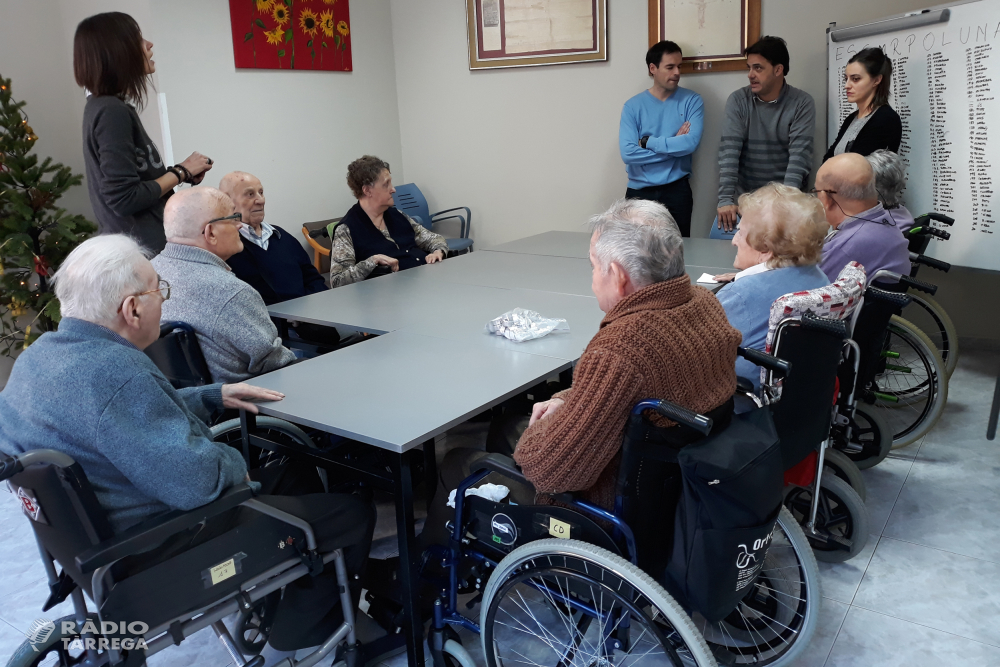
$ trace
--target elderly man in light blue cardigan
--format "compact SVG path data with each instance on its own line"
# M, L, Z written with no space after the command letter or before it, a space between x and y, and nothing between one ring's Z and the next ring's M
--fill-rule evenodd
M732 243L738 248L734 266L739 272L715 277L728 283L717 294L731 325L743 334L742 346L764 350L767 335L770 307L777 298L785 294L822 287L830 282L818 265L827 226L822 207L818 200L792 187L776 183L771 183L753 192L741 195L739 203L742 219ZM760 387L760 368L739 356L736 362L736 375L750 379L756 389Z
M251 285L237 278L225 261L244 249L240 233L241 222L231 199L216 188L200 187L183 190L169 199L164 212L164 224L167 240L166 248L153 260L153 265L162 278L170 282L174 296L163 305L162 321L182 321L193 327L214 382L238 382L285 366L295 361L295 354L283 345L260 294Z
M162 304L173 298L171 286L159 277L134 240L122 235L106 235L87 240L71 252L54 278L63 316L58 331L45 333L18 357L4 391L0 392L0 451L14 455L35 449L53 449L67 454L82 466L116 534L170 509L190 510L213 501L227 488L250 479L241 453L228 445L213 442L205 421L218 407L241 408L257 414L253 400L282 400L281 393L240 383L175 390L142 350L158 339ZM301 493L306 489L292 488L261 471L255 471L278 495L260 495L260 501L307 520L314 528L320 552L343 547L348 571L353 576L361 571L369 551L375 518L374 506L356 496L331 493ZM290 653L323 642L340 622L338 584L333 568L287 585L276 613L267 651ZM241 524L250 537L262 515L244 507L209 519L195 534L179 533L160 545L148 559L168 558Z

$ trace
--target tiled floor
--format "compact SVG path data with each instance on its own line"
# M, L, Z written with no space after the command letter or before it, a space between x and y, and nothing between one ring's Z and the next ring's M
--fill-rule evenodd
M1000 665L1000 511L1000 441L985 441L986 421L996 375L1000 367L1000 355L967 351L951 380L949 404L938 426L920 442L892 453L889 459L865 473L872 534L866 549L852 561L837 565L821 564L824 596L819 628L807 652L797 663L803 667L963 665ZM0 660L5 660L24 639L23 634L37 617L56 618L64 614L65 604L42 615L40 608L45 596L44 576L29 529L12 495L0 492ZM153 667L226 667L232 662L209 630L150 659ZM467 424L448 433L448 446L473 445L482 439L482 428ZM381 663L381 667L401 667L407 664L404 654ZM464 643L474 656L480 655L477 638L469 635ZM390 529L392 516L384 516L379 523Z

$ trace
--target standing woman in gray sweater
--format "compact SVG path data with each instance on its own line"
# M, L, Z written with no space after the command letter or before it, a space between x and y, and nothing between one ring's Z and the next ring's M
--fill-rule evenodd
M77 84L86 89L88 96L83 119L83 144L89 194L101 234L126 233L157 254L166 244L163 226L163 212L166 199L173 193L173 188L184 182L199 184L212 165L212 160L196 151L179 165L165 167L157 148L143 127L137 111L145 105L150 77L155 71L151 42L144 40L139 26L131 16L117 11L90 16L77 26L74 43L74 73Z

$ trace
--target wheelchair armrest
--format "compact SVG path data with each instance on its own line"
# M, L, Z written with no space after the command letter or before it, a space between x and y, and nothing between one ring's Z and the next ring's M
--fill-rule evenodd
M767 369L782 377L786 376L790 373L791 367L790 363L782 359L753 348L738 347L738 355L744 358L754 364Z
M196 509L188 511L175 510L145 521L108 540L101 543L79 555L75 558L76 564L82 573L86 574L128 556L134 555L154 548L173 535L195 526L208 518L218 515L243 503L253 497L252 489L247 483L240 483L228 489L214 501Z
M751 380L748 379L748 378L737 376L737 392L745 394L754 394L754 386Z
M529 485L532 485L517 466L512 458L500 454L491 453L475 462L471 473L475 473L484 470L495 472L513 480Z

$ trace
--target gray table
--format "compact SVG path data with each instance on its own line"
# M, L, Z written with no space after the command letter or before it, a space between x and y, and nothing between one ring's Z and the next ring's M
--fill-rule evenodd
M284 401L259 404L261 412L398 453L405 453L475 415L538 383L538 379L556 374L572 366L572 360L481 345L467 339L442 338L398 331L254 378L250 383L285 393Z
M586 232L551 231L483 249L479 252L487 252L588 259L591 234ZM685 254L685 263L690 266L732 269L732 265L736 252L735 248L729 240L699 238L685 238L684 242Z

